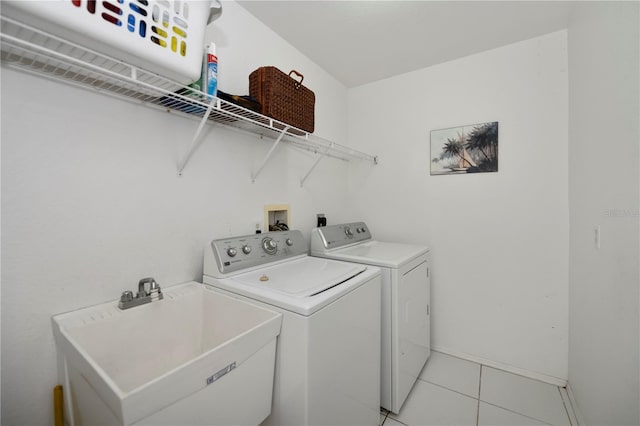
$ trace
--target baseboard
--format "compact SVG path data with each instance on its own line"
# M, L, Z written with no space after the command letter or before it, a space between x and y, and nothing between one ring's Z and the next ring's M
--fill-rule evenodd
M466 353L437 346L432 346L432 350L470 361L505 371L533 379L557 386L563 387L567 387L567 380L520 368L507 364L483 358Z
M566 387L565 387L569 401L570 407L568 407L572 413L569 415L573 414L575 421L577 426L582 426L586 424L578 408L575 397L572 390L570 383L568 382Z

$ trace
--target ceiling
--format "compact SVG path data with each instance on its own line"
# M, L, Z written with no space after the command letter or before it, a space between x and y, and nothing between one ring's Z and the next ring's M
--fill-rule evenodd
M572 1L433 1L423 0L333 1L301 0L297 1L243 0L238 3L308 57L348 87L353 87L531 38L566 28Z

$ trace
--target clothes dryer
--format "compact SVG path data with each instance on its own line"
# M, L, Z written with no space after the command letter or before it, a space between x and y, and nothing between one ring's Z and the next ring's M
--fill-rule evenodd
M277 343L272 413L263 425L378 425L380 417L380 335L381 271L376 267L308 256L308 245L299 231L283 231L214 240L205 247L203 282L218 291L283 313L282 327Z
M430 354L430 250L425 246L379 241L375 240L364 221L316 228L311 231L311 256L341 260L363 265L372 265L380 267L382 271L381 376L381 407L398 414Z

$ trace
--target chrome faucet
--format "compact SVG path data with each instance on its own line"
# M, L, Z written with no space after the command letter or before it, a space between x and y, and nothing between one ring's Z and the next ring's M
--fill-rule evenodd
M163 295L159 285L154 278L149 277L140 280L138 284L138 291L135 298L132 291L124 291L121 296L118 307L122 310L148 303L149 303L155 300L159 300L163 299ZM146 290L146 284L149 284L149 291Z

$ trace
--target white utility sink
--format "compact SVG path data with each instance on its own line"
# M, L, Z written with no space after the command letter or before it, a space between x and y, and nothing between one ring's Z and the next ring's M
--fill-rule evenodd
M216 292L202 284L192 282L163 289L164 299L124 310L119 310L117 301L54 316L53 325L57 345L64 362L66 413L67 422L72 425L95 424L149 424L230 425L258 424L270 414L274 372L276 337L280 331L282 318L280 314Z

